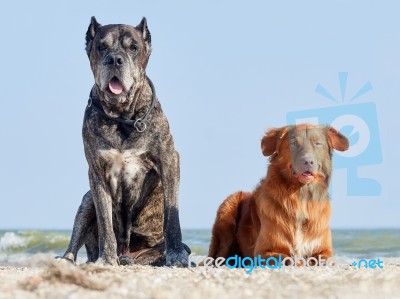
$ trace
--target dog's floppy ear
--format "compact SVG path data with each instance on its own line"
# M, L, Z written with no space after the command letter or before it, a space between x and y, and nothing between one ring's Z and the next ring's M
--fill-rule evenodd
M147 25L147 21L145 17L143 17L140 23L136 28L139 32L141 32L143 39L148 45L151 45L151 35Z
M339 151L346 151L349 147L349 142L347 138L335 129L332 127L328 126L327 133L328 139L330 143L333 148Z
M268 130L265 135L262 139L261 142L261 146L262 152L264 156L269 156L273 154L276 151L277 147L278 140L280 139L282 132L282 128L275 128Z
M99 24L94 16L92 16L91 21L91 22L86 33L86 49L85 47L88 56L91 50L93 40L96 34L96 33L101 26L101 24Z

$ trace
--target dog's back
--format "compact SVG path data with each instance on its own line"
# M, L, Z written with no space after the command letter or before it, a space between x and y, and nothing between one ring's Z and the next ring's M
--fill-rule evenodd
M209 253L209 257L226 257L236 255L242 255L242 252L239 246L237 235L239 227L239 224L245 216L246 221L251 214L250 204L254 204L254 200L252 200L252 193L244 192L239 191L229 196L221 205L218 210L216 220L212 230L212 238Z

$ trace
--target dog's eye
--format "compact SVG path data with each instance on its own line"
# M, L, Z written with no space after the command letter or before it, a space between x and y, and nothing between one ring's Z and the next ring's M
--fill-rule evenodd
M317 146L321 146L322 144L322 142L318 141L316 141L315 144Z
M106 50L107 49L105 45L104 44L100 44L97 46L97 50L100 52L102 52Z
M297 144L295 139L291 139L293 140L290 140L290 145L293 147L297 145L295 144Z
M131 47L129 47L131 51L136 52L137 52L138 48L137 45L133 44L131 45L129 46Z

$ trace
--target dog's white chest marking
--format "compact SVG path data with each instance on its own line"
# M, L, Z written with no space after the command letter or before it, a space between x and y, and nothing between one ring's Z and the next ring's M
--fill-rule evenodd
M106 177L110 185L111 190L113 193L116 192L119 182L123 181L129 183L143 167L140 157L145 151L136 151L128 150L122 151L115 149L111 149L109 150L100 150L100 156L105 160L107 164L106 171Z
M317 238L318 239L314 239L308 240L304 238L304 235L302 230L300 226L296 229L295 242L294 255L298 257L305 257L313 255L313 253L315 253L317 248L321 246L321 240Z
M321 245L321 239L319 238L310 239L305 236L306 232L303 231L303 225L306 220L306 214L308 214L303 211L307 211L306 206L303 206L303 208L299 214L297 215L297 219L295 235L294 242L295 242L292 254L298 257L308 257L314 254Z

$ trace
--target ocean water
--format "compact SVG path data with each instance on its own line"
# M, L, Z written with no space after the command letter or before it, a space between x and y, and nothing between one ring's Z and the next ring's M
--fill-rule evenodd
M0 266L15 266L22 265L32 257L41 254L45 254L49 256L55 256L62 255L67 247L70 237L71 231L22 230L0 230ZM400 257L400 229L377 229L373 230L332 230L334 249L335 255L341 257L357 258ZM183 240L191 249L197 255L207 255L211 235L211 231L207 229L187 229L183 231ZM83 247L79 253L78 262L85 262L85 251Z

